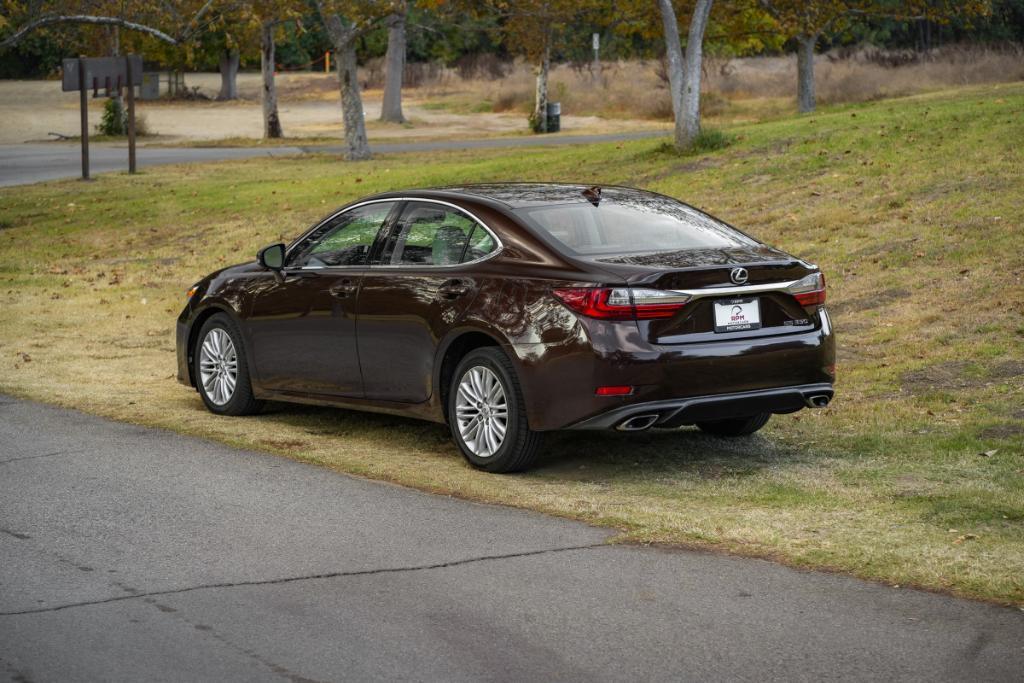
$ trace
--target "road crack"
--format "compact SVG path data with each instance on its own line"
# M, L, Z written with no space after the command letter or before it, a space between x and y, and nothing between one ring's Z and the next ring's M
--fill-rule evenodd
M208 589L229 588L272 585L281 585L296 582L393 573L407 573L456 567L476 563L512 559L558 553L609 547L606 542L505 554L481 556L433 564L321 573L300 576L248 581L214 583L160 591L142 592L96 600L9 612L0 612L0 616L15 616L54 612L74 608L92 606L151 597L173 595Z
M17 457L5 460L0 460L0 465L21 461L65 455L73 455L82 451L71 450L69 451L58 451L54 452L28 456Z

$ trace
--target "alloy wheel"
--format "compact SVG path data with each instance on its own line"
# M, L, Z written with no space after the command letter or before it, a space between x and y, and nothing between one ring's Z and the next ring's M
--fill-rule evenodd
M459 384L455 403L457 426L461 437L467 448L476 456L482 458L493 456L500 448L504 441L508 425L508 406L504 388L498 376L489 368L482 366L473 366L465 372Z
M235 347L228 333L221 328L213 327L207 334L201 346L199 363L202 386L207 397L211 402L219 406L228 403L234 394L238 376L238 361Z

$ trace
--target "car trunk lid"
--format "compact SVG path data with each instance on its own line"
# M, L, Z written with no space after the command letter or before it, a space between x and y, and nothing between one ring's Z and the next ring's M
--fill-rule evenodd
M817 271L814 267L779 250L763 245L736 248L694 249L646 254L593 258L596 264L625 278L630 286L691 292L695 298L671 318L637 321L642 335L652 344L678 344L793 333L811 329L815 323L815 310L802 307L790 293L772 290L772 285L784 286Z

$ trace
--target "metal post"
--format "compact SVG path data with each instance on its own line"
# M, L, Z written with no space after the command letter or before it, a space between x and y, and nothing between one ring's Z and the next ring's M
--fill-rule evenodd
M128 134L129 156L129 173L132 174L136 173L136 140L135 117L134 84L134 76L132 66L132 61L130 56L125 56L126 66L127 93L128 113Z
M86 75L86 65L84 57L78 59L79 78L81 125L82 169L82 180L89 180L88 117L88 105Z

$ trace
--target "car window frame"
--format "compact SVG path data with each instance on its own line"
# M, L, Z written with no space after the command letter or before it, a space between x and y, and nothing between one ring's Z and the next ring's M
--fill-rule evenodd
M287 270L313 270L336 269L340 270L371 269L453 269L478 264L496 257L504 250L505 246L499 235L481 219L471 211L455 203L438 199L410 196L400 196L366 200L342 208L315 224L287 247L285 257L285 264L296 248L314 232L328 222L347 212L369 204L394 202L395 206L389 214L376 237L366 265L345 265L284 268ZM401 228L400 218L409 202L425 202L443 205L460 211L468 216L494 240L496 246L492 251L480 258L456 264L431 265L421 264L389 264L381 261L385 244L393 237L397 239L398 235L394 231Z
M343 269L347 270L368 268L375 265L375 260L379 258L384 237L390 233L394 223L404 208L405 200L390 198L361 202L342 208L318 222L290 244L286 249L284 260L285 264L306 242L312 235L325 226L350 212L371 204L390 203L394 204L383 221L369 248L366 263L362 264L314 266L285 266L282 270L291 271L324 270Z
M396 262L396 247L401 243L403 251L407 243L402 239L411 229L406 220L411 211L417 210L416 204L437 204L441 202L431 202L420 199L410 199L404 203L400 213L395 218L392 229L384 241L384 247L380 255L380 266L427 268L450 266L460 266L468 262L460 261L454 264L408 263ZM465 258L469 242L477 227L483 227L481 222L461 207L449 205L451 209L469 220L472 226L466 234L466 239L461 258ZM486 233L491 234L485 227ZM493 251L484 256L489 256Z
M474 265L496 257L504 250L504 243L493 229L471 211L462 206L447 201L430 198L416 197L403 197L403 204L400 213L394 216L391 227L387 235L383 238L385 243L398 240L404 226L401 219L410 203L416 202L438 204L451 208L465 215L475 223L474 229L481 228L494 240L495 248L487 254L479 258L454 264L408 264L385 262L384 257L392 258L393 254L388 254L384 251L378 254L379 262L373 265L373 269L404 270L408 269L425 270L443 269L448 270ZM472 237L472 231L468 237Z

